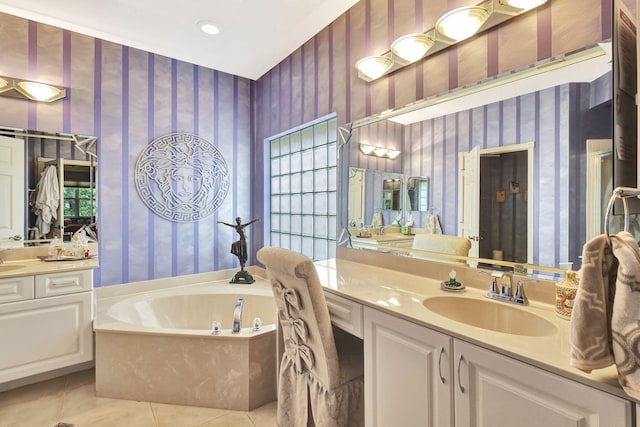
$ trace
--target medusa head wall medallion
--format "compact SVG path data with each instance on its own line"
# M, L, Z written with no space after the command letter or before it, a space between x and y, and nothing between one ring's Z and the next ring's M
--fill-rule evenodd
M135 174L135 182L138 193L148 208L159 216L174 222L193 222L207 217L217 210L227 195L229 184L229 170L223 156L213 144L191 133L171 133L159 137L153 140L140 155L136 163Z

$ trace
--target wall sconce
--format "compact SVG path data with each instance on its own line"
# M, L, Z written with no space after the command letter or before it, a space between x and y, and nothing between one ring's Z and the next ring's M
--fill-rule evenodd
M363 154L368 155L374 155L378 157L386 157L390 159L395 159L402 153L398 150L385 148L381 147L377 147L372 145L360 143L360 149Z
M0 95L43 102L52 102L66 97L66 89L63 87L25 80L2 76L0 76Z
M434 54L474 35L487 30L512 18L535 8L550 0L485 0L474 6L462 7L449 11L436 21L435 27L421 34L411 34L400 37L393 42L389 51L380 55L364 57L355 64L359 78L369 82L396 71L427 56Z

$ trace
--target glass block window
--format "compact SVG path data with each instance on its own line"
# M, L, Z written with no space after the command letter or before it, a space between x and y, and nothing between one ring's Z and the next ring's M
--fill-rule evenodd
M270 214L271 220L270 245L296 251L314 260L335 258L336 240L337 171L336 166L337 126L335 117L293 131L270 141Z

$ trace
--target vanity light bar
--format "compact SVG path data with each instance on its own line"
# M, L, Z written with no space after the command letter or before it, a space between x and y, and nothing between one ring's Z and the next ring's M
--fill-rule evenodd
M0 96L5 96L42 102L53 102L66 97L66 88L60 86L56 86L43 83L3 76L0 76Z
M363 154L368 155L373 155L379 157L386 157L393 160L398 157L401 153L401 151L393 149L381 147L374 146L368 144L360 143L360 149Z
M455 44L474 35L489 29L514 17L540 6L550 0L486 0L473 6L462 7L449 11L437 20L435 27L421 34L409 34L400 37L393 42L390 50L382 54L364 57L355 64L360 79L370 82L395 71Z

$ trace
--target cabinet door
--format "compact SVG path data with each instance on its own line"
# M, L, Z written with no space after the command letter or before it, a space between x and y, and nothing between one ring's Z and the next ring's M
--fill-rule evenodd
M553 374L535 367L489 351L459 340L454 340L455 358L454 372L457 378L454 383L455 395L455 427L475 426L480 427L538 427L542 426L583 427L628 427L632 425L631 402Z
M0 352L0 383L17 379L93 360L92 305L92 292L75 294L10 303L0 304L0 341L2 348Z
M365 425L369 427L400 426L404 427L421 426L445 427L452 425L452 381L451 361L452 339L445 335L383 313L365 306L364 317L364 358L365 380Z

